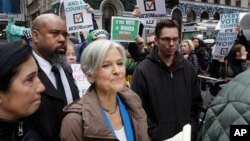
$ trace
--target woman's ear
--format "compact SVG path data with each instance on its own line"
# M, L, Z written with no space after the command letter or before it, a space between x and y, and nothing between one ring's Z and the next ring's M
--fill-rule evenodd
M94 77L90 74L84 72L85 75L88 81L92 84L95 82L94 79Z
M236 57L239 58L241 57L241 54L238 50L236 53Z

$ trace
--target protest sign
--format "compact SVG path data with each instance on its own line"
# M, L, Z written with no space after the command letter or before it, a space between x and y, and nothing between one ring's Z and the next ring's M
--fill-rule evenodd
M141 14L140 18L159 18L157 19L161 18L161 19L166 17L167 16L166 13L165 0L137 0L137 4L140 8Z
M236 28L239 24L239 13L232 13L230 14L221 14L220 21L220 31L217 35L216 42L215 51L213 57L215 59L219 59L226 56L229 52L234 43L237 38L238 30L237 32Z
M78 88L79 92L79 96L82 97L86 92L90 85L90 84L85 75L82 71L80 64L71 64L71 67L73 71L73 77L75 80L75 82Z
M80 30L83 31L88 31L93 29L93 26L92 17L91 13L88 13L86 7L87 5L83 2L85 1L79 0L64 0L64 6L66 18L67 30L70 33L79 32Z
M154 19L150 18L148 19L140 19L141 23L144 25L144 29L150 29L155 30L156 25L158 21L158 19Z
M138 19L131 18L117 17L112 17L111 32L111 40L117 41L120 42L135 42L136 36L137 36L139 32L139 28L140 22Z
M244 12L243 13L239 13L239 23L240 27L244 30L249 30L250 28L249 19L250 21L250 13ZM220 30L221 25L221 21L219 21L218 24L217 24L215 29L218 30Z
M228 14L221 14L220 19L220 32L236 32L236 28L239 24L239 13L232 13Z

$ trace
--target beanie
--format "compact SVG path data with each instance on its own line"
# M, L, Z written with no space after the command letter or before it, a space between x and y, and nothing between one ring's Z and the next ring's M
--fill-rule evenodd
M104 38L109 39L110 35L109 34L106 30L102 29L97 29L95 30L94 30L91 32L90 33L87 37L87 39L88 43L89 43L99 38Z

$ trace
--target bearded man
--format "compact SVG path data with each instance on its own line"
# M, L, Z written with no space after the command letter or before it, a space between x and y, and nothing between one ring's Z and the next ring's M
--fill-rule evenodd
M33 22L32 29L32 39L33 55L37 63L38 67L38 76L46 89L41 95L42 96L40 108L29 118L28 127L27 125L30 134L25 135L27 140L41 140L54 141L59 140L59 134L62 120L64 116L63 111L64 106L79 98L78 91L73 79L72 75L72 71L67 63L66 57L65 53L66 53L67 48L66 48L68 35L65 23L60 17L54 14L42 14L36 18Z

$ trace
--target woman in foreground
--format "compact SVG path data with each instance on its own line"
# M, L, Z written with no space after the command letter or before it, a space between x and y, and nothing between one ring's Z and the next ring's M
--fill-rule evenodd
M147 120L145 111L143 110L139 96L129 89L124 86L125 72L125 51L121 45L112 41L103 39L92 42L83 52L81 58L81 66L91 85L86 94L78 101L74 102L66 107L64 110L67 114L62 123L61 132L60 134L61 140L68 141L75 141L102 140L139 141L144 141L149 140L147 133Z

